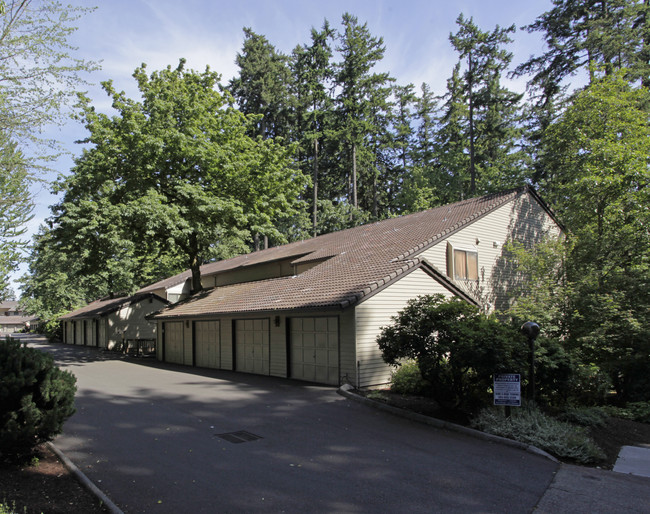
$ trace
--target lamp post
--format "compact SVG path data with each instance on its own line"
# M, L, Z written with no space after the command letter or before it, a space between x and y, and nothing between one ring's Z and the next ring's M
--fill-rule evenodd
M528 338L529 346L529 374L528 395L528 399L531 403L535 401L535 381L534 358L534 343L540 331L540 328L538 324L532 321L528 321L522 325L521 330L524 335Z

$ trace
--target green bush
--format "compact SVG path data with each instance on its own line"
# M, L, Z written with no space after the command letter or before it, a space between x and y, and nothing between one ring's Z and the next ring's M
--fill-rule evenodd
M430 386L429 382L423 379L419 367L415 361L403 362L391 375L391 391L401 394L417 395L421 395L429 390Z
M472 426L485 432L515 440L535 446L559 458L573 461L583 464L593 464L604 460L604 453L587 435L585 429L553 418L544 414L536 408L525 408L515 409L510 418L505 417L502 410L494 408L489 408L481 411L477 417L472 420Z
M526 360L526 347L521 343L522 335L511 326L501 323L493 316L488 317L480 313L478 308L456 298L447 300L441 295L419 297L410 301L404 309L395 317L392 325L383 328L377 341L385 362L395 366L405 359L416 361L424 379L431 383L431 394L437 402L445 408L458 409L468 412L475 412L492 401L491 391L494 373L509 373L527 369Z
M605 409L598 407L572 407L566 409L556 416L559 420L586 427L596 427L603 426L609 416Z
M18 456L30 453L35 446L51 439L62 431L63 423L74 413L75 377L70 373L57 368L52 357L35 349L20 345L18 341L8 338L0 342L0 453L9 456Z
M604 408L609 415L615 417L645 423L650 423L650 402L631 402L625 407L608 406Z

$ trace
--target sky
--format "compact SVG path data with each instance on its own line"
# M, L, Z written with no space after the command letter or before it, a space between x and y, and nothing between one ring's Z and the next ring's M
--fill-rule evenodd
M124 91L130 98L139 99L133 71L145 62L150 72L178 65L180 57L186 59L188 68L203 72L207 66L221 75L223 84L237 74L235 59L243 44L243 28L247 27L264 36L281 52L288 54L298 45L309 44L311 28L320 29L326 19L334 29L341 29L341 15L347 12L357 17L360 23L366 23L371 34L383 38L386 49L384 58L374 71L390 73L399 85L427 83L435 95L444 94L446 81L458 59L449 41L449 34L457 30L456 20L461 12L485 31L514 24L518 29L509 48L515 65L544 50L542 34L519 30L553 7L550 0L465 0L455 1L433 0L241 0L68 0L69 5L94 8L77 22L78 28L69 41L78 48L76 56L100 62L101 69L86 77L91 83L86 91L97 111L110 113L110 100L98 84L111 79L117 91ZM83 146L74 143L87 135L84 128L72 119L63 126L49 131L71 154L60 157L52 166L54 171L45 177L49 181L69 173L75 156L80 155ZM27 227L29 238L50 214L49 207L57 202L57 197L49 193L46 184L34 189L35 201L34 218ZM512 89L524 92L524 78L506 84ZM11 276L15 280L27 271L24 264ZM13 289L19 294L18 284Z

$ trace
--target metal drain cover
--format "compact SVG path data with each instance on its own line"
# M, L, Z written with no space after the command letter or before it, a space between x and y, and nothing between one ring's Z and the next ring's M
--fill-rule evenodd
M217 434L216 433L217 437L221 438L229 442L237 444L241 443L254 441L262 438L262 437L251 433L246 431L236 431L236 432Z

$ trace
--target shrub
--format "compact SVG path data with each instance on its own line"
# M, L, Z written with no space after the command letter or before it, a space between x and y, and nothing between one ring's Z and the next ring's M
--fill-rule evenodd
M8 338L0 342L0 453L9 456L19 456L29 453L36 445L49 440L62 431L63 423L74 413L75 377L70 373L57 368L52 357L35 349L20 345L18 341Z
M510 418L506 418L501 410L494 408L489 408L481 411L479 415L472 420L472 426L486 432L533 445L559 458L571 460L583 464L592 464L604 460L604 453L586 434L586 429L553 418L544 414L536 408L527 408L515 409Z
M403 363L391 374L391 391L401 394L420 395L426 392L430 386L429 382L423 379L419 367L415 361L408 361Z
M424 379L431 384L432 397L442 406L472 412L491 402L491 391L494 373L504 373L527 369L526 362L526 346L521 344L521 334L511 326L500 323L494 316L484 316L475 306L456 298L447 300L441 295L419 297L408 302L407 306L395 317L392 325L383 328L377 341L385 362L397 366L404 358L416 361Z
M559 420L586 427L590 427L603 426L608 417L607 411L600 407L572 407L565 410L557 416Z
M608 406L604 408L609 415L615 417L645 423L650 423L650 402L631 402L625 407Z

